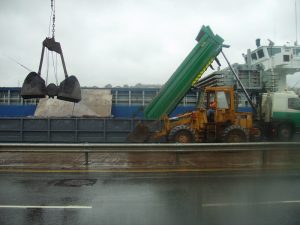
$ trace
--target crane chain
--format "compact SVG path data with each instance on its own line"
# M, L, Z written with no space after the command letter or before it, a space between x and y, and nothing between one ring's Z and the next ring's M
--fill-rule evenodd
M55 14L55 1L53 0L51 0L51 8L53 16L52 19L52 38L56 37L55 36L55 19L56 21Z

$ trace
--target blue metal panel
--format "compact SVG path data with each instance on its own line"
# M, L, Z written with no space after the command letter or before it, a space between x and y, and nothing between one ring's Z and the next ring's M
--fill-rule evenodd
M253 109L250 107L239 107L237 110L237 112L252 112L253 114Z
M20 92L21 90L21 88L19 87L0 87L0 91L8 91L8 90L12 91L16 91Z
M0 117L20 117L33 116L36 109L36 105L0 105Z
M0 105L0 117L22 117L33 116L36 109L36 105ZM126 105L112 105L112 115L117 118L144 118L143 113L143 107L138 105L134 105L130 106ZM192 111L196 108L193 106L178 106L170 115L171 117L180 114L190 111Z
M138 105L131 106L125 105L112 105L112 114L114 117L121 118L143 118L143 107Z
M143 112L143 108L142 106L134 105L130 106L126 105L112 105L112 115L117 118L144 118ZM191 111L195 110L195 106L177 106L172 112L170 115L171 117Z

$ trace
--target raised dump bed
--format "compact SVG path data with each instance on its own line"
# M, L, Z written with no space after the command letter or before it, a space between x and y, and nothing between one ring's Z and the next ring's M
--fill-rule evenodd
M164 115L170 114L173 109L177 106L180 101L190 89L195 82L199 79L222 49L222 44L224 40L218 35L214 35L212 31L209 26L203 26L198 35L196 39L198 42L197 44L177 69L155 97L151 103L144 109L144 114L147 119L160 119Z

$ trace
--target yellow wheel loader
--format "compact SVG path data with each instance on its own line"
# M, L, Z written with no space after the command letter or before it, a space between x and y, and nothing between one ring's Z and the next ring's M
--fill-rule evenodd
M251 112L236 112L235 108L236 108L234 91L233 87L206 87L204 98L200 102L199 106L195 111L183 114L172 118L164 117L162 129L152 134L150 139L158 140L164 137L170 142L186 143L197 142L244 142L250 139L259 139L261 135L261 129L253 127L253 116ZM210 103L215 100L216 105L214 109L210 108Z

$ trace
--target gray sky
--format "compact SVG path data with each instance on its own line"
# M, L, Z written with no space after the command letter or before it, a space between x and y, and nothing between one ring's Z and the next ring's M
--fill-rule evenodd
M248 48L255 49L255 41L258 37L262 39L262 44L266 43L268 38L272 40L278 45L294 42L296 38L295 29L295 17L294 0L253 0L249 1L233 0L93 0L81 1L77 0L56 0L56 40L61 43L69 75L76 75L82 86L103 86L109 83L115 86L124 84L133 85L137 83L163 84L172 74L196 43L195 38L203 24L210 25L213 31L225 39L225 43L231 45L230 49L225 50L231 62L244 62L241 56ZM37 72L41 50L41 43L48 34L50 15L50 0L10 0L8 1L0 1L0 27L1 31L0 42L0 86L14 86L21 85L28 72L14 62L7 58L7 54L33 70ZM63 81L63 73L61 69L61 64L58 64L58 75L59 81ZM50 81L54 81L54 75L51 66L49 72ZM298 0L298 8L300 8L300 0ZM45 69L42 76L46 77ZM46 68L45 62L42 68Z

